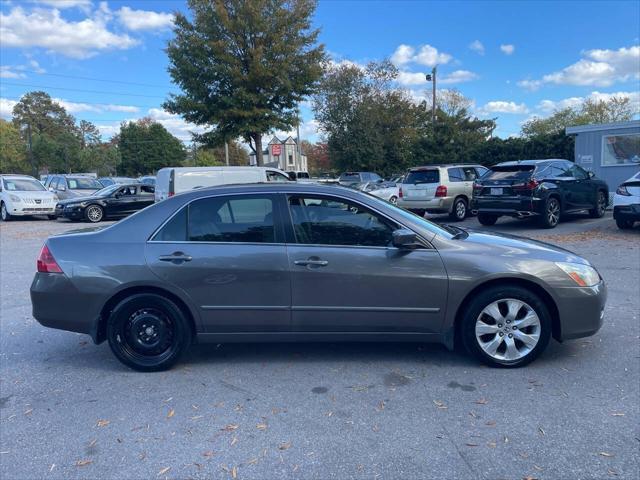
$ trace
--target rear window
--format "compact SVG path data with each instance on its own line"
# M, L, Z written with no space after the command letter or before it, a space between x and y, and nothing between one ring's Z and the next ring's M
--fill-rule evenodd
M92 178L84 178L80 177L76 178L71 178L67 178L68 185L70 190L83 189L90 189L97 190L103 188L103 185L96 180Z
M484 180L524 180L530 178L534 169L534 165L516 165L514 166L508 166L494 167L481 178Z
M440 177L439 170L435 169L430 170L424 170L410 171L406 177L403 183L408 184L414 184L440 183Z
M348 172L340 175L339 181L351 181L358 182L360 181L360 177L359 173Z

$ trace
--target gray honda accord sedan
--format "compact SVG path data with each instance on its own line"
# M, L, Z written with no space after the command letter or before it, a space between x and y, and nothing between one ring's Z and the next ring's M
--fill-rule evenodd
M176 362L192 342L321 341L390 341L441 342L451 349L458 341L475 357L492 366L515 367L527 364L543 352L552 336L559 341L594 335L602 325L606 293L604 281L588 261L568 251L548 244L507 236L437 225L369 195L347 188L308 184L283 183L229 186L201 189L181 194L149 207L109 227L50 237L42 248L31 290L34 317L44 326L89 334L97 344L106 340L119 361L138 371L166 370Z

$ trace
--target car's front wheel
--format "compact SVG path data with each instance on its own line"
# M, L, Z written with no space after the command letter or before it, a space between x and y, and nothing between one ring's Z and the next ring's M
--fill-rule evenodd
M632 220L627 220L618 218L617 220L616 218L616 224L619 229L630 229L634 226L634 221Z
M190 323L180 308L172 301L162 296L155 294L137 294L129 297L120 302L111 313L107 325L107 338L112 351L122 363L135 370L147 372L165 370L171 368L188 348L191 342L192 334Z
M89 205L85 211L85 218L90 222L95 223L99 222L103 219L104 215L104 210L98 205Z
M596 205L594 209L589 210L590 218L600 218L604 216L606 209L607 204L607 200L605 192L601 191L598 191Z
M5 203L3 201L0 205L0 216L1 220L6 222L7 221L11 220L11 216L8 211Z
M551 318L545 305L539 296L528 290L520 287L496 286L483 291L474 297L463 316L461 326L461 334L465 349L483 362L493 367L520 367L529 363L542 353L548 344L551 334Z

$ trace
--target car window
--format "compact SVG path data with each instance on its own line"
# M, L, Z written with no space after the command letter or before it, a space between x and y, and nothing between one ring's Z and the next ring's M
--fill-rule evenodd
M151 185L146 184L142 184L140 187L140 195L153 195L155 191L155 188Z
M230 197L226 196L208 198L194 201L189 205L188 226L188 240L195 242L232 242L255 243L273 243L275 239L275 228L273 214L273 201L270 197L260 196L252 196Z
M477 178L477 174L475 169L472 167L462 167L461 169L463 173L463 177L465 181L473 181Z
M378 182L379 181L383 179L377 174L373 173L372 173L368 175L370 175L370 181L374 182Z
M342 174L341 174L339 178L340 183L341 182L360 182L360 175L356 172L346 172Z
M129 187L124 187L119 190L118 193L122 196L135 196L136 194L136 187L134 186L127 186Z
M414 184L412 185L420 184L439 183L440 179L439 170L435 169L431 169L429 170L420 170L410 171L405 178L403 182L405 184Z
M460 182L464 181L464 179L462 169L458 168L449 168L448 171L449 181L452 182Z
M475 169L477 173L477 178L479 178L483 176L489 172L489 169L484 167L475 167Z
M103 188L103 185L95 179L87 177L78 177L74 178L67 178L68 185L70 190L83 189L95 190Z
M377 215L361 205L347 201L324 197L304 196L290 196L289 201L289 208L297 243L302 244L325 245L364 246L386 247L391 244L392 233L395 227L391 222Z
M286 182L290 181L290 178L285 175L280 173L281 172L273 171L267 171L266 173L267 181L270 182Z
M34 179L24 178L5 179L3 181L4 185L4 189L11 191L41 191L46 190L41 183Z
M581 180L588 179L588 173L583 169L579 166L572 163L569 169L572 176L577 179Z
M532 165L515 165L511 166L494 166L487 174L483 176L483 180L526 180L530 178L535 167Z
M187 215L188 207L185 206L166 223L155 235L152 240L156 241L175 242L182 242L187 240Z

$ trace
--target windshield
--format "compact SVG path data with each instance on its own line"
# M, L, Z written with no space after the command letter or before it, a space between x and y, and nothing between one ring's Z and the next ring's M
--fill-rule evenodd
M21 178L8 179L4 178L3 181L3 188L8 191L41 191L46 190L42 184L35 179Z
M515 165L513 166L498 166L494 167L481 178L484 180L525 180L530 177L534 169L534 165Z
M102 189L104 186L95 179L87 177L81 177L69 178L68 176L67 181L70 190L77 190L82 189L95 190Z
M113 184L99 190L91 194L91 196L99 196L108 195L119 189L122 186L118 184Z
M440 180L439 175L439 170L435 169L430 170L424 170L410 171L405 179L403 183L408 184L414 184L439 183Z

